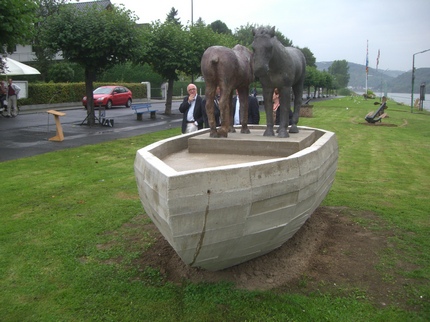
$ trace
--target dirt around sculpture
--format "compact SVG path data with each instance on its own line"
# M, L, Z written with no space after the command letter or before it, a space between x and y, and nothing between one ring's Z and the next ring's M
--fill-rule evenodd
M248 93L250 85L254 79L252 65L252 51L241 45L237 45L232 49L221 46L214 46L207 48L202 57L201 64L201 69L206 85L205 95L206 101L206 108L210 130L210 137L227 137L229 131L235 132L232 121L233 111L232 101L233 93L237 88L240 104L241 133L250 133L247 125L248 119ZM221 126L217 129L216 127L214 113L214 100L217 86L220 86L220 98L219 103L221 122Z
M259 79L263 88L263 94L267 123L267 127L264 136L274 136L274 132L273 128L274 124L272 108L272 96L275 88L278 88L280 95L280 114L279 137L288 137L289 114L292 88L294 96L294 111L290 133L298 133L298 128L299 112L302 101L303 85L305 77L306 61L302 52L296 48L283 46L275 36L275 28L260 27L253 30L254 39L252 46L254 51L253 62L255 77Z

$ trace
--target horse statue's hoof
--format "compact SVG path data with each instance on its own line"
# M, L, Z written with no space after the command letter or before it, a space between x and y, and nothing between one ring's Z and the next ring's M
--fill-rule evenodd
M232 126L230 126L228 132L233 133L237 132L236 131L234 127Z
M273 128L271 129L266 129L263 135L264 136L273 136L275 135L273 129Z
M288 132L284 129L283 129L279 131L278 136L278 137L282 138L286 138L290 136L289 135Z
M293 124L294 125L291 125L289 132L292 133L299 133L299 131L297 125Z
M227 138L228 136L228 132L224 131L226 130L220 129L218 131L218 135L219 139L221 137Z
M245 129L241 129L241 133L246 134L250 134L251 133L249 129L247 128Z

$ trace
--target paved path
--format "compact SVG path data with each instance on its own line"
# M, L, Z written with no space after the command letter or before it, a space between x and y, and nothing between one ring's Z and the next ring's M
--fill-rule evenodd
M82 106L63 108L47 107L42 110L33 110L21 113L16 118L8 118L0 116L0 162L12 160L58 150L79 146L104 142L172 128L178 128L178 134L180 134L182 115L179 111L179 101L173 101L172 106L172 116L163 115L165 108L165 102L152 102L152 106L157 112L157 119L150 119L149 114L143 114L143 121L137 121L136 116L131 109L120 107L106 111L106 117L114 120L114 127L108 127L99 125L91 126L81 124L86 117L86 112ZM67 113L60 119L65 139L61 142L49 141L49 138L56 136L56 128L54 116L45 111L53 109ZM98 116L98 110L94 113Z

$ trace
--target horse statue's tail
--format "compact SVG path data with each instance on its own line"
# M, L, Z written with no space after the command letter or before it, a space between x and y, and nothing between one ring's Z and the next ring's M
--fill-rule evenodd
M218 65L219 61L219 57L217 56L215 57L213 57L210 62L212 63L210 64L214 66Z

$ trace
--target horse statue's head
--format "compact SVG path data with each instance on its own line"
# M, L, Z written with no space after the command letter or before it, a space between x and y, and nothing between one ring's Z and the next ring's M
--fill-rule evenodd
M275 36L275 27L269 28L265 27L253 28L254 41L253 39L252 47L254 52L253 60L255 76L259 77L263 76L267 74L269 70L269 62L272 56L273 52L273 40Z

